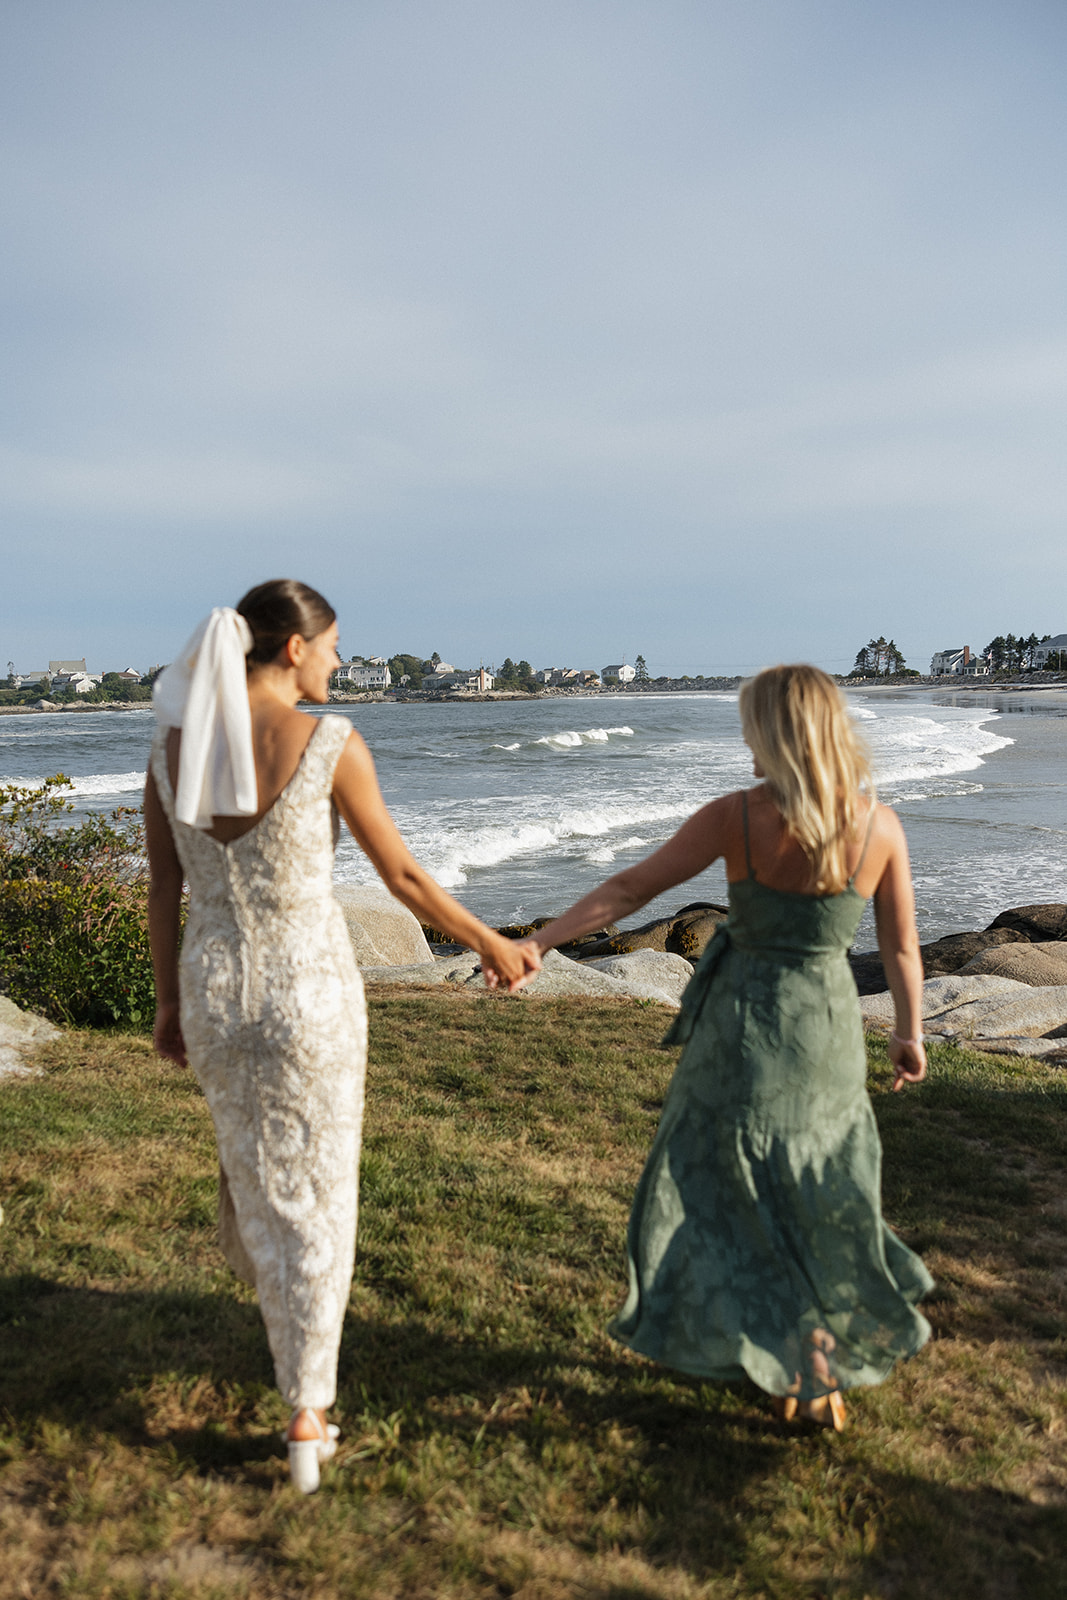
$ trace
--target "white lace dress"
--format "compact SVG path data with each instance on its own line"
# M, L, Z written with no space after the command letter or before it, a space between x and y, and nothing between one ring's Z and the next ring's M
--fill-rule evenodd
M332 895L332 869L339 822L331 797L334 769L352 727L346 718L328 715L318 722L292 781L256 826L228 846L175 819L163 729L152 744L151 768L189 887L190 901L180 960L181 1025L190 1064L202 1087L215 1124L221 1165L220 1234L231 1266L255 1283L281 1390L293 1407L328 1407L335 1400L337 1355L354 1262L366 1039L364 992L340 908Z

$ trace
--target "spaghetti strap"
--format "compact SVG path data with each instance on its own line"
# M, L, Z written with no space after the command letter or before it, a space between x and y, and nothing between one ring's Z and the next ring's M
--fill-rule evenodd
M743 827L746 865L749 879L755 881L756 876L753 867L750 851L749 822L747 796L747 791L742 790L741 794Z
M852 888L856 878L862 869L867 853L871 838L877 802L872 801L870 808L869 817L861 855L853 872L848 880L848 887Z

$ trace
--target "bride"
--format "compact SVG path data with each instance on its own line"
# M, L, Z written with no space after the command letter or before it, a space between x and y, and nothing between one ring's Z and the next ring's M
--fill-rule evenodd
M353 1269L366 1039L363 987L331 881L338 812L390 891L419 917L479 952L488 985L518 990L540 964L535 951L497 935L452 898L412 859L384 805L370 752L344 716L315 717L296 709L300 701L323 705L338 658L336 613L318 592L293 580L274 580L251 589L234 609L216 608L155 685L157 724L146 781L145 812L150 870L149 919L157 995L154 1041L160 1054L195 1071L212 1113L220 1156L220 1237L230 1265L256 1287L280 1388L293 1409L286 1436L292 1482L305 1494L318 1488L320 1463L333 1454L338 1430L325 1419L335 1399L338 1349ZM179 933L183 882L191 889L184 937Z

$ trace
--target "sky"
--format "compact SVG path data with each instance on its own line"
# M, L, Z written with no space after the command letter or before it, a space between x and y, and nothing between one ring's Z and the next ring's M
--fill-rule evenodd
M437 653L460 666L514 659L591 668L643 654L653 674L746 672L780 659L808 659L845 672L870 636L885 634L922 670L935 650L1014 633L1067 632L1067 121L1063 107L1067 9L1060 0L432 0L126 0L2 0L0 16L0 656L21 671L84 655L94 671L169 661L205 611L270 576L296 576L324 591L339 613L343 654Z

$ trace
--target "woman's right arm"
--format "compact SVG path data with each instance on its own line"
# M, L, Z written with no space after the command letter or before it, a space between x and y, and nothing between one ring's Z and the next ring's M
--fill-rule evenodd
M333 796L344 821L391 893L428 925L441 929L480 954L487 983L494 988L499 980L515 993L540 967L539 957L524 943L508 939L488 927L451 896L415 861L400 835L381 795L373 760L362 738L353 732L344 747L334 775Z
M641 861L604 881L549 925L531 935L529 942L542 952L575 939L633 913L659 895L703 871L725 851L728 832L728 809L734 797L727 795L702 807L660 848Z
M144 802L145 831L149 863L148 923L156 992L156 1010L153 1041L158 1053L182 1066L188 1064L180 1026L178 960L183 873L167 818L161 804L153 775L150 770L146 779Z
M874 894L875 916L878 944L895 1008L895 1028L888 1049L895 1071L893 1089L898 1092L906 1082L920 1082L926 1074L926 1056L922 1038L923 972L915 914L914 892L905 836L898 817L886 807L880 807L882 825L888 835L889 856Z

